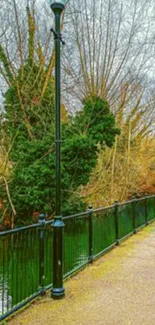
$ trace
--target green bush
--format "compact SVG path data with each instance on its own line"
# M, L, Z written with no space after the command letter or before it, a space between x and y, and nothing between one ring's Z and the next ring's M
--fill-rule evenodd
M33 214L37 212L44 212L51 215L55 210L55 125L53 95L51 97L52 80L50 80L45 96L39 105L33 105L32 100L34 93L34 88L30 97L25 97L26 105L26 113L31 129L32 139L28 134L26 125L20 107L16 87L8 89L5 98L6 115L7 119L5 126L7 146L11 143L10 158L13 167L9 187L11 198L17 212L16 223L29 222ZM91 173L97 162L98 154L99 150L107 146L112 146L116 136L119 132L115 125L115 119L110 110L108 102L98 97L85 99L82 111L76 115L69 118L67 122L61 124L62 132L61 159L62 159L61 169L62 181L62 214L66 215L80 212L86 208L85 203L80 196L80 187L88 184ZM35 76L36 72L38 72L37 67L35 67L29 81L31 84ZM11 209L8 201L8 208L11 214ZM6 197L4 190L1 196ZM26 72L29 71L25 66Z

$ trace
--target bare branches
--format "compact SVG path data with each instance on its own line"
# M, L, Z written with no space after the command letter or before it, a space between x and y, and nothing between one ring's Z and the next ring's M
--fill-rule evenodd
M121 94L121 90L122 84L129 81L130 76L132 75L132 82L138 80L145 73L146 77L149 68L152 63L150 58L154 56L151 46L153 34L153 28L154 20L150 13L150 8L152 8L153 2L146 0L139 1L135 0L131 1L123 1L99 0L97 3L92 0L76 1L74 0L70 2L68 16L70 20L68 28L70 32L68 38L70 41L64 53L64 85L67 89L67 94L74 98L78 96L80 100L87 95L95 94L108 99L112 104ZM143 77L142 83L144 88L145 81ZM70 83L67 80L69 77ZM115 111L115 104L113 108Z

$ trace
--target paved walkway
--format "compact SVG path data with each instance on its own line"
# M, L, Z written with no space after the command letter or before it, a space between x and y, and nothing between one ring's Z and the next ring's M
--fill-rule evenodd
M11 325L89 325L155 325L155 222L139 232L98 260L91 266L90 266L65 283L66 291L66 298L60 301L52 301L49 294L46 298L37 300L27 308L19 313L7 323Z

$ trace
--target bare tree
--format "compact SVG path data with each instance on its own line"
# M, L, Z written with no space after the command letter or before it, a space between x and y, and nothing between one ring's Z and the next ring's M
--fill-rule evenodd
M116 113L117 109L116 103L122 92L122 85L128 82L135 84L139 79L145 89L146 85L146 76L149 75L149 70L153 68L154 60L154 18L152 13L153 7L153 0L132 0L128 1L114 0L101 0L97 1L89 0L72 0L67 12L66 25L64 25L64 33L68 34L66 49L63 56L64 78L63 82L68 103L78 99L80 103L84 97L90 95L97 95L105 98L109 100L112 108Z

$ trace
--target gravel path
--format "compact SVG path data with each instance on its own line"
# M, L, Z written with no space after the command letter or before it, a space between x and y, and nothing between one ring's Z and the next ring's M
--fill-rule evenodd
M84 270L65 283L66 293L66 298L59 301L52 301L49 294L44 298L35 301L27 308L16 314L13 318L8 321L8 325L89 325L155 325L155 222L139 232L98 260L91 266L89 266Z

